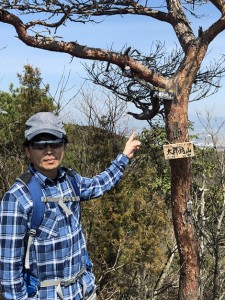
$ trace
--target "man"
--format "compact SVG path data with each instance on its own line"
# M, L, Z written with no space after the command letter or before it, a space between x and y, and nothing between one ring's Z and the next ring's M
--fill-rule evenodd
M121 178L125 168L136 150L140 148L140 142L135 139L135 132L131 135L126 144L123 153L119 154L109 167L103 172L92 178L83 177L70 169L75 180L79 196L76 195L67 174L66 170L60 167L64 156L66 145L68 141L63 125L57 116L50 112L40 112L29 118L25 125L25 153L30 160L29 171L38 183L37 192L39 188L44 200L44 209L42 222L36 231L36 234L27 240L27 234L32 223L31 219L34 203L29 190L23 182L17 180L3 197L0 209L0 277L3 295L7 300L18 299L23 300L32 299L51 300L62 299L67 300L96 299L95 286L95 280L92 270L92 266L87 253L85 240L80 221L80 213L79 206L81 201L99 197L112 188ZM33 292L29 291L30 286Z

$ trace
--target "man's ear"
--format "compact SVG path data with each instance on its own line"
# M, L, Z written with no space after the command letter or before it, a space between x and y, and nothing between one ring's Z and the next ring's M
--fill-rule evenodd
M25 152L28 159L30 159L30 151L28 146L25 146Z

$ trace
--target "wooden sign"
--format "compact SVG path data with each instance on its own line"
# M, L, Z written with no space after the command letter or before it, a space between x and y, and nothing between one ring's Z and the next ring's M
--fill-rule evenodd
M171 144L163 145L164 155L166 160L173 159L184 158L188 157L192 157L194 156L194 152L193 143L191 142L185 142L183 143Z

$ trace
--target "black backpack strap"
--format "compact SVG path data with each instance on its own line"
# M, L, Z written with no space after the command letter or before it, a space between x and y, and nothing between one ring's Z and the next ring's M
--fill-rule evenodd
M17 178L17 181L20 181L27 186L28 186L29 183L32 177L32 174L28 171L27 171L23 173Z

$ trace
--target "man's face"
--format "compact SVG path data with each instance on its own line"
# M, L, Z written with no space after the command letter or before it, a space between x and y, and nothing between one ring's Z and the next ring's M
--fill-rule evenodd
M52 179L57 178L57 170L61 163L63 159L65 151L65 145L62 140L58 139L54 136L49 134L40 134L34 138L31 142L28 147L25 148L26 153L31 162L38 171L48 177Z

